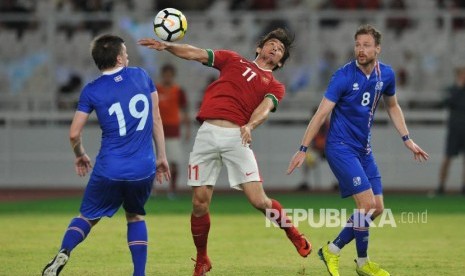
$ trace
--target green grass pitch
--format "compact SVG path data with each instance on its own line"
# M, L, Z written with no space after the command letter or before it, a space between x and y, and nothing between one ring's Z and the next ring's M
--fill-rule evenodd
M460 196L450 196L431 198L419 195L389 195L385 197L386 208L391 208L398 227L373 228L370 232L369 256L373 261L378 262L393 275L464 275L465 241L463 227L465 223L465 198ZM317 256L318 248L337 234L341 228L312 228L306 223L300 223L299 228L312 242L315 251L307 258L301 258L280 229L266 228L263 216L249 205L243 195L236 193L227 195L214 195L211 210L212 223L209 242L209 252L213 265L210 276L221 275L327 275L326 269ZM70 220L78 211L80 198L26 202L0 203L0 275L39 275L42 268L57 251L64 231ZM149 256L146 275L191 275L194 263L189 259L196 256L190 232L190 196L184 195L173 202L160 195L148 201ZM132 264L126 242L126 224L121 209L113 219L103 219L92 231L86 240L76 248L61 275L132 275ZM336 195L288 194L274 194L273 198L279 199L285 208L319 209L324 208L353 208L353 199L342 200ZM353 241L341 252L340 275L356 275L354 260L356 254ZM427 211L427 221L418 221L417 214ZM403 213L409 214L411 221L401 222Z

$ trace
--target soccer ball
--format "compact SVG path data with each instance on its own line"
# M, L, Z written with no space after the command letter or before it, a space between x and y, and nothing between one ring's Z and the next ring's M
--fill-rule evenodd
M161 39L165 41L175 41L183 38L187 30L187 22L186 18L181 11L173 8L167 8L160 11L156 16L153 21L154 31L157 36Z

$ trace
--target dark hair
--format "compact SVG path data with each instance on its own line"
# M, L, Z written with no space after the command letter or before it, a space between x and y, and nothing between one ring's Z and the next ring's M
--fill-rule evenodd
M122 50L122 45L125 41L120 37L109 34L104 34L94 39L91 45L91 53L95 63L99 70L103 70L115 67L117 62L117 56L121 54Z
M170 72L174 75L176 75L176 68L171 63L168 63L164 64L161 68L161 73Z
M269 40L272 39L276 39L283 43L284 47L284 51L283 56L280 61L282 65L282 67L288 58L289 58L290 54L290 50L294 41L295 36L294 35L290 35L288 31L282 28L278 28L270 32L263 37L261 39L257 44L258 49L259 48L263 48L264 44ZM277 66L272 70L275 70L279 68L279 66ZM256 53L257 57L258 53Z
M354 39L356 39L358 35L365 34L371 35L374 39L375 41L375 45L377 46L381 44L381 36L382 38L381 32L372 26L368 24L366 24L361 26L357 29L357 30L354 36Z

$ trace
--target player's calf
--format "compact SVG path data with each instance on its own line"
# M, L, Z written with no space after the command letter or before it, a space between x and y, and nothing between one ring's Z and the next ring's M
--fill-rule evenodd
M292 224L291 220L283 213L283 208L279 202L273 199L271 201L271 208L274 214L274 218L268 218L275 223L282 229L285 231L287 236L296 248L299 254L303 257L307 257L311 253L312 249L311 243L306 239L304 235L299 232Z

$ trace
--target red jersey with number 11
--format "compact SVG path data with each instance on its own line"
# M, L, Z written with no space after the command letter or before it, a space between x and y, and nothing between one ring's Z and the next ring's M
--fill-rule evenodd
M285 86L274 78L271 70L261 69L255 62L249 61L233 51L223 50L214 50L206 49L209 56L208 66L213 67L219 70L220 74L219 78L207 87L205 93L197 118L201 122L210 119L221 119L229 121L241 126L246 124L249 120L253 112L263 100L266 96L273 100L274 106L273 112L275 111L280 100L284 97L285 91Z

